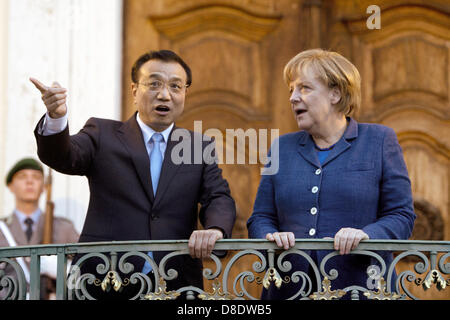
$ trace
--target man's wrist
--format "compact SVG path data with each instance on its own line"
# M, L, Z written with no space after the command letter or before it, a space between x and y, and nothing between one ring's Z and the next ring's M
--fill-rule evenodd
M48 112L48 114L51 119L56 119L54 120L62 118L66 116L67 112L64 114L63 115L52 112Z

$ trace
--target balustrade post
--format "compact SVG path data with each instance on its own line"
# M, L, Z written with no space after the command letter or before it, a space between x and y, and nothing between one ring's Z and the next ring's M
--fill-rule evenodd
M37 251L36 249L32 249L31 252L30 273L30 294L29 296L30 300L39 300L40 298L40 256L38 256Z
M57 253L57 270L56 293L56 299L59 300L65 300L67 296L67 258L64 251L64 248L58 248Z

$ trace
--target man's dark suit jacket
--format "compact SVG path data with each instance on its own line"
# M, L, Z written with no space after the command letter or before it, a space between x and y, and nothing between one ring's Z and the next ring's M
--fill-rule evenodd
M42 118L35 130L39 157L45 164L62 173L73 175L85 175L88 179L90 190L90 199L85 222L80 238L80 242L136 240L188 239L197 226L198 215L204 228L218 227L223 231L225 238L230 238L236 214L235 203L231 196L227 181L222 178L221 170L215 163L207 164L202 160L202 164L174 164L171 160L171 151L178 142L169 140L166 149L159 182L155 198L152 189L149 156L147 152L141 130L137 122L135 113L128 121L124 122L95 118L90 118L78 134L70 136L68 126L63 132L48 136L39 134ZM169 288L178 288L189 284L202 288L202 262L187 255L171 258L166 270L173 268L178 271L178 278L168 283ZM140 258L132 261L137 272L142 269L145 260ZM162 257L162 252L154 252L154 258L158 264ZM188 131L191 136L191 146L197 133ZM202 150L207 146L207 142L202 142ZM201 208L197 210L200 202Z

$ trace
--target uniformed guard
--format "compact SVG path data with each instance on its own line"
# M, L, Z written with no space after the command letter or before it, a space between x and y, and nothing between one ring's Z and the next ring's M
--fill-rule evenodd
M36 245L43 243L45 231L45 224L46 216L53 213L49 213L42 211L39 207L39 200L44 190L44 170L42 165L36 160L32 158L26 158L17 162L9 171L6 177L6 184L15 198L15 208L13 212L3 220L0 220L0 247ZM56 263L56 256L43 256L41 259L41 299L52 299L55 295ZM78 241L79 235L70 220L59 217L54 217L52 223L52 243L73 243ZM26 279L29 283L29 260L17 258L17 261L21 266L24 271ZM11 265L4 263L0 267L5 272L4 276L15 276L15 272ZM0 299L8 298L7 296L8 288L0 288Z

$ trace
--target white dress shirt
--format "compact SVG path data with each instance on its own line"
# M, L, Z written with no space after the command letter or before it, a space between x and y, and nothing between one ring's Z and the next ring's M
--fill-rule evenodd
M48 111L45 115L45 117L41 127L39 128L38 129L38 133L44 136L46 136L56 134L61 132L67 127L68 121L68 112L66 112L66 113L63 117L56 119L50 117Z
M140 118L138 112L136 119L140 128L142 132L145 143L145 144L149 158L153 147L153 143L151 140L153 134L157 132L143 122ZM161 132L160 132L163 137L163 141L160 142L160 149L162 156L163 160L164 158L165 151L167 147L167 142L171 131L174 125L174 123L172 123L168 128Z
M35 232L38 224L39 219L42 213L41 209L37 208L34 212L29 215L26 214L16 209L14 211L20 223L21 227L25 233L28 226L25 222L26 218L30 218L34 221L32 227L33 233Z

